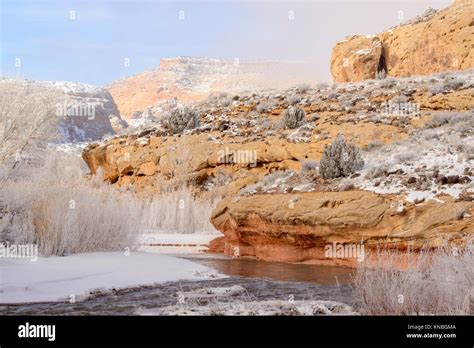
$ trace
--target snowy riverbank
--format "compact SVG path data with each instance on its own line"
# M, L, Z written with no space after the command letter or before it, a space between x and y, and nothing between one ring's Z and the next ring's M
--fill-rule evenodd
M61 301L75 301L83 299L93 293L110 290L182 280L200 280L217 278L222 276L212 269L190 261L154 253L132 252L128 256L122 252L109 252L78 254L62 257L38 258L37 262L27 259L2 259L0 270L0 303L15 303Z

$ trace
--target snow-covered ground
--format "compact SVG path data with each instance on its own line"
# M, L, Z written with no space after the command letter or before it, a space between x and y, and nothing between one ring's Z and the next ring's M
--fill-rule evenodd
M208 248L207 245L214 239L221 235L209 234L200 234L192 233L194 234L171 233L148 233L146 234L141 234L139 238L139 250L142 251L153 252L163 254L196 254L205 252Z
M0 259L0 303L13 303L63 301L75 301L83 299L92 294L113 289L127 288L181 280L200 280L221 277L216 271L209 268L190 261L154 253L134 252L129 253L121 252L109 252L78 254L62 257L39 258L34 262L27 259Z
M222 315L254 316L283 315L287 316L294 315L310 316L319 315L358 315L351 306L339 302L318 300L314 301L297 301L269 300L267 301L256 301L246 302L240 301L218 302L214 302L204 305L191 305L181 304L155 309L141 309L136 311L135 314L140 315Z

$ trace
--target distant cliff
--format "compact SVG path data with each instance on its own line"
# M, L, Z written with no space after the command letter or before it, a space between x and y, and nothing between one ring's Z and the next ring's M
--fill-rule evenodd
M112 97L109 92L102 88L86 84L61 81L40 81L5 79L0 79L0 88L7 91L16 89L27 91L32 88L39 93L38 91L42 91L50 103L53 107L54 115L60 136L59 142L79 142L99 140L106 135L113 135L117 131L127 127L127 123L121 119L120 115ZM47 107L34 95L25 99L18 95L12 95L10 102L24 104L28 103L33 104L37 104L36 107L41 110Z
M181 102L195 101L204 99L209 93L222 91L229 92L236 92L246 89L271 88L285 88L304 80L300 66L293 62L269 61L246 61L213 59L189 57L177 57L173 58L163 58L157 68L140 73L136 75L121 79L106 87L113 97L123 117L129 119L136 113L142 112L160 102L165 102L175 99Z

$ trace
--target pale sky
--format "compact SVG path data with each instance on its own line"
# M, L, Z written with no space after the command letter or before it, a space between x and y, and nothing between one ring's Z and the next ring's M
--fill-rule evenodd
M1 31L0 36L1 74L5 76L44 80L64 80L105 85L117 79L156 67L161 57L188 56L245 60L253 59L290 60L299 62L311 81L330 81L329 61L332 47L346 36L358 33L365 34L375 34L421 13L430 7L438 9L448 6L452 1L440 0L367 1L345 0L330 1L228 0L215 1L127 0L74 0L70 1L52 0L0 0Z

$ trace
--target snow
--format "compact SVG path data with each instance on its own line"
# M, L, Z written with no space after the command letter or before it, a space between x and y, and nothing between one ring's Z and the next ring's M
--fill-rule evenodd
M48 147L54 150L66 153L80 156L82 152L90 143L91 142L77 142L73 143L62 143L56 144L52 143L48 144Z
M0 303L17 303L63 301L70 301L72 297L76 300L84 299L91 294L108 290L158 284L165 282L183 280L199 280L223 277L215 271L202 265L186 260L158 254L131 251L130 253L120 252L103 252L71 255L64 257L39 257L36 262L24 259L0 259Z
M202 299L209 298L226 297L238 295L242 294L246 292L245 288L239 285L235 285L228 287L214 287L201 289L193 291L183 292L178 292L178 296L184 299Z
M437 131L442 135L447 134L446 138L437 139L423 139L424 132L415 140L407 141L397 145L393 144L387 149L382 148L365 154L366 166L362 171L360 177L353 181L355 186L361 189L381 194L405 194L407 202L412 202L432 199L438 195L445 194L457 199L464 190L469 191L474 188L474 176L465 175L473 181L466 184L437 185L434 179L430 179L430 184L424 190L414 187L407 187L402 184L403 179L425 173L417 171L423 167L427 171L437 168L442 175L447 176L458 175L462 176L466 167L473 167L474 161L465 157L460 153L454 152L457 139L446 130L441 128ZM390 184L385 185L383 181L379 186L374 184L381 179L367 179L366 176L373 168L387 166L391 171L402 170L404 174L390 176ZM461 138L465 144L472 144L474 140L472 136Z
M406 196L406 201L413 203L416 201L421 202L419 201L425 200L429 200L433 198L434 198L435 194L430 191L427 191L416 190L412 191L409 191L407 195Z
M175 255L180 254L196 254L205 252L210 241L222 235L220 234L201 234L161 233L146 233L140 235L138 243L140 244L139 250L141 251L154 252L162 254L171 254Z
M295 301L273 300L257 301L245 302L241 301L219 302L211 302L204 305L189 303L184 303L162 308L136 310L135 314L142 315L241 315L305 315L309 316L318 315L359 315L351 307L343 303L331 301L324 301L320 300L314 301Z
M372 51L369 49L361 49L357 51L356 50L355 54L360 55L366 55L370 53Z

